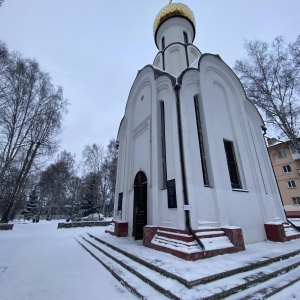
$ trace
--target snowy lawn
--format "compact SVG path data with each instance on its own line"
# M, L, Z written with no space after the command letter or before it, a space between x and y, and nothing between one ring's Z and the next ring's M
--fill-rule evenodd
M57 229L57 225L58 221L41 221L38 223L15 223L13 231L0 231L0 299L11 300L65 300L108 299L112 300L119 299L137 299L124 287L100 264L86 252L83 249L76 241L73 237L88 231L94 233L99 232L99 228L89 228Z
M245 251L234 254L220 256L196 262L188 262L165 253L158 252L151 249L142 247L141 241L135 242L129 238L116 238L104 233L105 227L90 227L63 229L57 229L57 221L40 221L39 223L21 222L16 222L12 231L0 231L0 300L66 300L107 299L111 300L122 299L137 299L124 287L98 262L79 245L74 238L87 232L107 241L160 267L189 280L197 279L260 260L264 257L271 257L283 254L288 251L293 251L300 248L300 240L284 243L261 243L247 246ZM300 299L300 283L297 283L269 299Z

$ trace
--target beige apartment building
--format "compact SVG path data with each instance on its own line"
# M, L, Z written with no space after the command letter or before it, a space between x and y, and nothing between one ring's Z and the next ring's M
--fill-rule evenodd
M283 142L274 144L275 140L269 138L268 143L269 145L268 150L278 184L279 188L282 198L287 217L300 217L300 157L299 153L295 149L291 149L288 142Z

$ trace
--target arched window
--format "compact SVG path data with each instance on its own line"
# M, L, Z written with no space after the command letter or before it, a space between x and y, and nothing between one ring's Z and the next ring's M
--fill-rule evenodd
M186 32L184 30L183 35L184 39L184 43L187 44L188 42L188 37Z
M160 117L161 141L161 153L162 171L162 187L165 188L167 187L167 171L166 152L166 148L165 129L165 114L164 103L162 100L160 103Z
M201 123L200 110L199 106L198 95L194 96L194 102L196 119L197 127L198 137L200 152L201 162L202 166L202 170L204 186L209 186L209 180L207 168L206 160L204 143L203 138L203 133Z
M235 154L234 145L232 141L229 141L224 139L224 145L226 156L229 174L232 188L235 189L242 189L241 181L240 178L239 171L237 163Z
M162 37L161 43L162 51L165 47L165 39L166 38Z

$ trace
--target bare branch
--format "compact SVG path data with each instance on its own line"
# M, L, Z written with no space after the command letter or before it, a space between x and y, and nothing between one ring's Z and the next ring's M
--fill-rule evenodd
M247 51L247 59L237 60L234 68L244 86L246 94L249 100L256 105L263 114L265 121L278 130L280 136L290 141L293 146L299 150L298 142L299 132L299 122L298 122L300 111L299 95L300 89L299 72L300 68L300 35L295 43L287 44L282 36L275 38L271 45L261 41L247 41L244 46Z

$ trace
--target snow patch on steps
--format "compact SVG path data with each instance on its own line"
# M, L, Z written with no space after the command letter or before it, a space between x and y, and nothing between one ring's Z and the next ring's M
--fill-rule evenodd
M196 241L190 242L186 242L165 237L156 234L152 240L151 243L157 245L162 246L166 248L177 250L181 252L188 253L194 253L199 252L199 246L197 242ZM234 246L226 236L219 236L221 237L205 238L201 239L202 243L204 244L205 248L206 251L213 250L222 249L226 248L235 247Z

